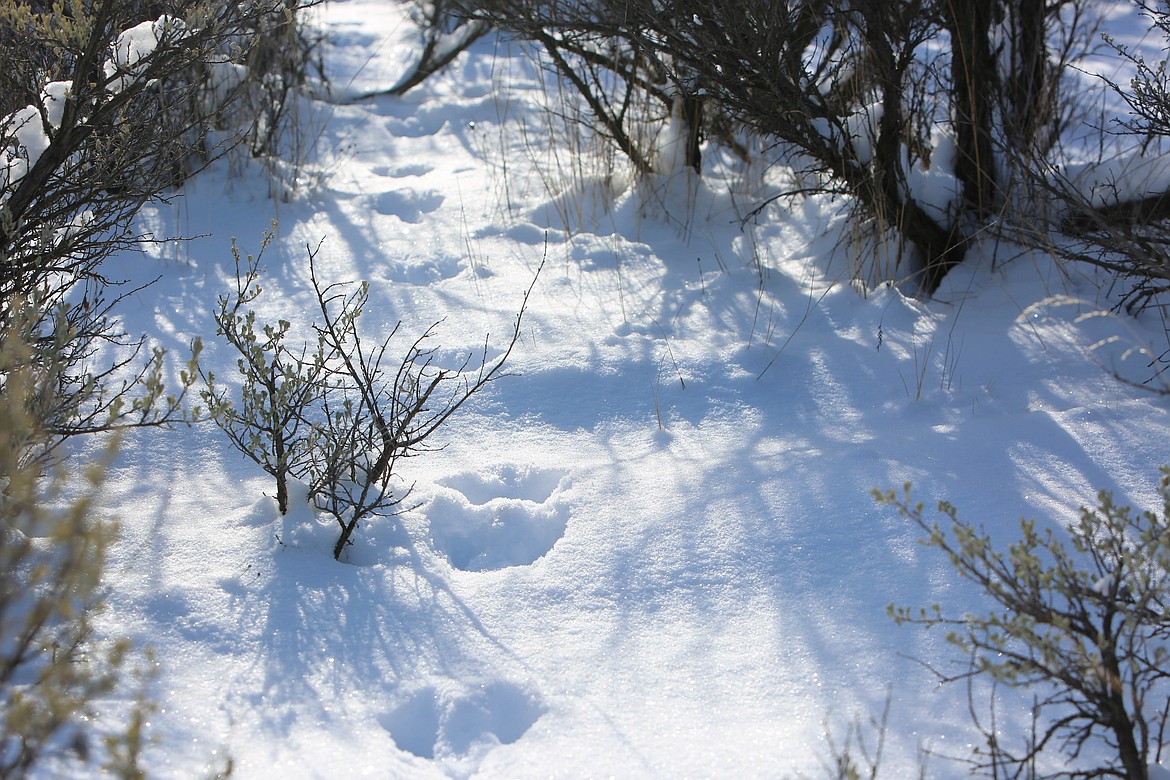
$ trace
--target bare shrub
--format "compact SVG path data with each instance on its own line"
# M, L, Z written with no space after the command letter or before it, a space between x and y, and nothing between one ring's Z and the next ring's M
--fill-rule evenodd
M504 365L519 339L521 323L532 287L526 291L510 339L500 355L492 359L486 343L480 355L469 354L456 365L441 366L437 348L430 346L436 325L410 343L397 361L390 357L400 325L380 340L370 343L358 327L368 298L368 284L363 282L348 292L345 285L320 282L315 267L316 249L308 250L312 282L320 319L313 327L317 339L295 350L284 343L290 322L258 325L253 311L243 309L262 293L256 284L259 257L249 257L242 268L236 251L237 283L235 294L222 297L216 318L220 334L241 356L237 363L243 381L237 404L211 374L206 374L203 395L218 426L225 431L233 446L275 478L280 512L288 512L288 479L307 482L309 500L338 523L339 535L333 553L339 560L355 531L372 517L396 514L411 490L394 488L398 461L428 451L431 437L474 395L504 375Z
M231 295L221 296L214 316L218 335L240 355L237 364L243 380L237 403L228 398L227 390L217 385L214 373L198 370L205 384L201 394L211 416L235 447L275 479L277 504L281 513L288 513L288 480L306 476L312 463L312 452L320 446L320 434L306 415L319 403L324 392L325 346L320 339L311 353L307 347L292 352L283 342L291 324L283 319L274 325L257 325L254 311L244 309L264 292L258 282L262 257L274 234L270 232L265 235L259 254L242 259L233 239L232 250L235 266L236 289Z
M104 272L102 262L116 251L133 248L143 239L132 229L132 218L145 202L160 199L217 151L214 136L247 79L249 56L266 48L258 45L298 7L281 0L239 4L199 0L176 0L147 4L134 0L70 0L59 3L11 3L0 5L0 36L6 53L0 119L0 331L16 327L11 301L29 302L39 320L21 324L31 342L52 346L43 352L56 368L58 378L56 416L43 421L49 435L59 437L134 424L163 425L186 418L183 403L187 385L169 398L161 384L161 354L153 353L140 370L132 368L145 344L119 330L113 310L127 292ZM224 149L251 127L271 129L274 123L257 121L221 137ZM96 363L107 348L115 357Z
M85 489L76 489L79 475L66 473L59 465L46 470L38 457L29 455L43 449L50 436L42 416L52 405L52 368L38 357L39 346L25 339L38 316L26 303L9 302L13 325L0 331L0 373L6 380L0 396L0 587L0 777L24 777L53 768L55 774L67 773L67 767L108 759L107 767L125 777L137 777L146 702L135 704L124 727L99 741L92 723L95 703L122 686L129 644L94 640L93 617L103 606L102 576L106 549L115 532L114 524L96 519L92 500L103 479L102 463L93 464L84 474Z
M1170 133L1170 83L1164 62L1154 63L1107 38L1115 53L1130 65L1134 74L1127 85L1103 79L1129 109L1129 115L1114 120L1115 141L1128 141L1118 156L1083 163L1074 174L1051 165L1043 170L1039 187L1061 208L1055 219L1057 239L1047 246L1062 257L1097 265L1129 283L1122 292L1120 304L1133 314L1143 309L1170 290L1170 262L1166 251L1170 241L1170 187L1159 161ZM1134 0L1134 4L1148 21L1151 33L1170 41L1170 6Z
M486 0L465 3L466 13L539 45L562 78L577 88L603 131L643 173L653 168L653 154L636 142L627 105L657 104L659 120L685 123L685 163L697 170L703 137L730 140L742 126L790 148L810 185L778 197L821 191L848 196L859 222L870 224L878 235L890 234L904 250L885 279L913 279L921 293L932 294L948 271L963 259L971 242L1003 213L1016 185L1009 160L1050 149L1059 130L1062 103L1058 88L1064 53L1051 51L1049 41L1077 39L1055 33L1082 23L1065 9L1086 3L958 3L927 0L805 0L789 3L748 0L712 4L697 0L643 1L593 0ZM648 98L645 102L628 97L638 91Z
M947 528L925 518L922 504L911 502L908 484L902 494L874 491L879 503L893 507L927 535L922 543L943 553L961 579L974 584L991 604L986 613L948 616L939 605L924 609L889 607L896 623L946 627L948 641L970 659L970 669L956 675L939 674L944 682L981 677L1003 686L1034 691L1034 730L1014 749L1000 736L993 720L984 727L985 746L970 759L975 768L1001 777L1032 776L1038 755L1052 747L1063 751L1069 763L1056 776L1082 778L1105 776L1147 780L1149 764L1161 759L1170 704L1170 644L1170 470L1164 469L1158 486L1163 505L1156 511L1136 512L1116 504L1109 492L1101 491L1096 508L1083 510L1071 529L1039 529L1034 521L1020 521L1020 538L1003 550L985 531L959 519L955 507L944 501L937 504ZM1104 748L1104 758L1091 749Z
M362 95L359 99L366 99L382 95L401 96L447 66L490 30L489 25L484 20L470 19L463 13L460 4L451 0L415 0L412 4L411 18L419 32L420 44L418 56L401 78L391 87Z

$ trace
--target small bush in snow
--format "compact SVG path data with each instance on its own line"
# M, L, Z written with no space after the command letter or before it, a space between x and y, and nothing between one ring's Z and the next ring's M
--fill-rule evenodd
M1151 63L1116 41L1108 40L1135 74L1128 84L1108 83L1129 108L1129 116L1116 120L1122 133L1133 137L1123 156L1099 160L1076 175L1065 175L1059 170L1047 172L1046 184L1053 200L1061 206L1060 225L1066 239L1054 249L1070 259L1087 261L1131 282L1122 300L1130 312L1141 310L1170 291L1170 260L1166 249L1170 239L1170 182L1165 173L1165 144L1170 135L1170 81L1165 62ZM1170 44L1170 8L1165 3L1134 2L1150 23L1149 34Z
M257 326L255 311L243 310L263 292L258 283L259 263L273 234L267 233L258 256L242 260L234 240L232 246L236 272L236 289L232 295L220 297L218 310L214 314L218 335L240 354L237 364L243 381L236 404L227 398L226 390L217 386L214 373L199 371L206 384L202 396L212 418L229 438L235 448L252 460L276 480L276 501L282 514L288 511L288 481L306 476L312 461L312 453L319 445L320 431L308 418L311 410L318 406L324 393L324 341L319 339L314 350L290 351L284 340L290 326L289 321Z
M491 382L503 376L503 367L516 343L531 287L526 293L509 342L502 355L490 361L486 346L481 356L467 355L457 366L441 367L436 348L429 346L434 326L415 339L396 362L388 358L400 325L372 344L361 334L359 323L369 295L365 281L348 292L343 284L323 284L316 275L315 250L309 250L311 280L321 320L313 326L316 340L295 350L284 344L291 323L258 324L254 310L243 311L262 293L256 282L259 258L248 257L243 268L236 250L237 281L235 294L222 297L216 317L218 332L241 356L237 363L243 381L235 402L209 373L203 395L214 419L236 448L275 478L280 512L288 512L288 480L293 477L309 484L308 499L337 522L340 534L333 552L338 560L360 524L375 516L395 513L411 491L392 489L397 461L426 451L429 439L465 402Z
M139 777L137 758L142 746L145 704L134 705L121 730L97 741L91 721L94 702L111 694L120 685L128 643L96 641L92 635L92 617L102 607L104 553L115 528L93 517L92 497L102 480L102 468L90 468L85 475L87 489L70 491L73 498L62 498L62 492L78 480L56 467L45 472L39 458L30 456L49 436L44 427L45 399L53 391L37 344L26 341L29 328L11 327L0 332L0 374L7 378L0 396L0 593L0 777L69 776L77 765L103 759L118 777ZM35 319L26 305L10 304L16 325Z
M1058 773L1063 777L1115 777L1148 780L1150 763L1161 759L1170 702L1170 469L1164 469L1158 488L1163 502L1159 511L1135 512L1115 504L1109 492L1101 491L1096 509L1085 509L1068 532L1037 529L1034 521L1020 521L1021 538L1004 549L996 547L987 533L957 518L955 506L940 501L937 511L947 519L948 529L924 518L922 503L911 502L908 484L903 494L874 492L879 503L892 506L927 534L922 543L943 552L961 578L976 585L992 603L986 613L947 617L938 604L927 610L890 606L895 622L949 627L948 640L971 659L971 671L944 680L968 679L973 675L989 678L996 684L1035 690L1034 730L1014 752L994 727L983 728L986 743L971 760L976 767L1007 777L1035 771L1037 755L1052 746L1059 747L1081 768L1067 766ZM1092 761L1094 742L1113 754L1100 764Z
M306 23L304 11L322 0L284 0L265 5L265 13L249 20L247 33L241 43L246 54L241 65L243 82L237 115L228 115L231 124L247 131L247 146L253 156L278 156L288 154L303 154L305 143L299 137L302 127L295 116L299 92L312 74L323 83L325 78L319 50L324 36Z

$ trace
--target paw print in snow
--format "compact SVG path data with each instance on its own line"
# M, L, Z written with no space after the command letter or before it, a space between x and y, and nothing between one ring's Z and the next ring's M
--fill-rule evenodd
M569 509L557 498L565 484L565 470L516 465L504 465L491 472L458 474L439 481L446 490L435 497L428 507L431 523L431 536L438 550L446 554L454 567L468 571L485 571L532 563L549 551L565 532Z
M400 749L422 758L442 760L476 758L497 745L510 744L519 740L544 712L545 708L536 697L514 684L504 681L495 681L475 688L450 690L429 686L416 690L394 709L379 717L379 721Z
M367 202L372 210L384 216L394 216L403 222L413 224L421 222L424 216L439 209L444 200L444 195L432 190L418 191L411 189L393 189L367 197Z

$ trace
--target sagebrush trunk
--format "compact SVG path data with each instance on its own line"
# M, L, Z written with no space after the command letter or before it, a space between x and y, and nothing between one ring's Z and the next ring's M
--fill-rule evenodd
M964 210L984 220L998 208L998 190L992 132L996 63L990 40L995 5L989 0L949 0L944 6L946 25L952 41L951 61L952 65L951 101L953 106L957 146L955 174L961 183Z

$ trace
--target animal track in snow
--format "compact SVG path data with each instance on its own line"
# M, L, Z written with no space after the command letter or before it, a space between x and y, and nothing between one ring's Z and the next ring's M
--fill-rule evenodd
M462 758L519 740L544 712L545 708L536 697L515 684L504 681L496 681L476 688L447 692L428 686L417 690L399 706L379 717L379 721L400 749L425 759Z
M378 176L393 178L399 178L423 176L433 171L433 167L426 164L405 164L401 165L385 165L376 166L371 169L372 173Z
M439 209L444 200L444 196L436 191L428 191L420 192L408 189L391 190L369 196L369 206L379 214L397 217L405 223L418 223L425 214L431 213Z
M459 491L473 504L483 505L496 498L511 498L528 500L539 504L548 500L556 490L566 473L563 469L542 468L523 465L503 465L490 474L470 473L457 474L437 481L442 485Z
M454 256L442 254L436 254L422 258L404 258L392 260L386 263L384 270L389 280L417 285L426 285L457 276L463 269L462 259Z
M563 535L567 526L568 508L557 498L567 472L563 470L530 466L504 465L489 473L462 473L439 481L448 491L438 495L430 502L431 535L437 549L446 554L454 567L467 571L487 571L532 563L548 552Z

